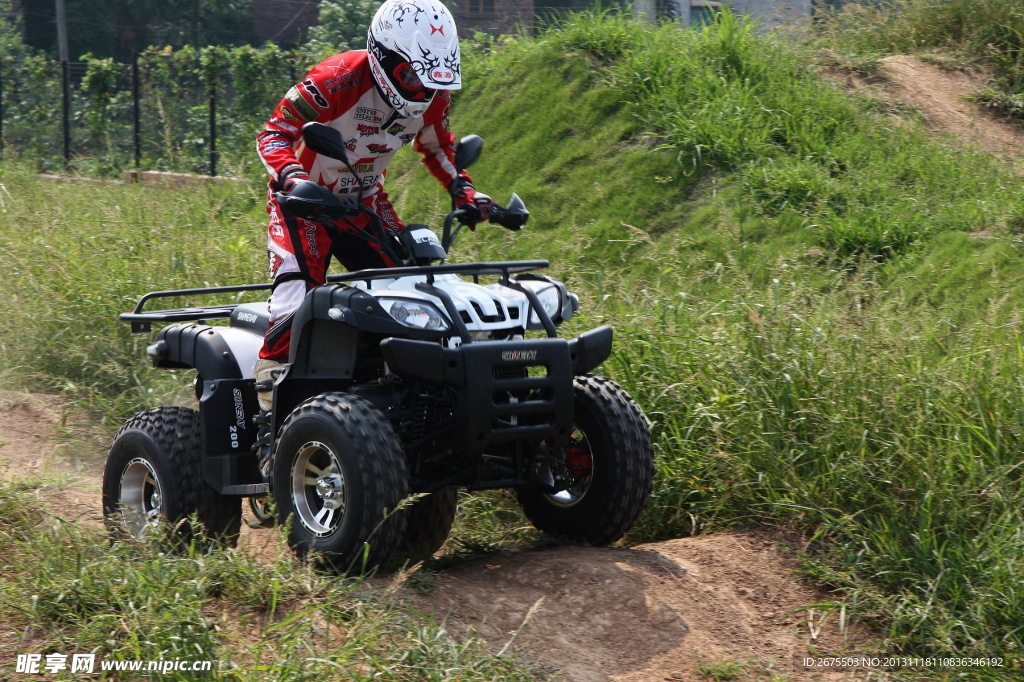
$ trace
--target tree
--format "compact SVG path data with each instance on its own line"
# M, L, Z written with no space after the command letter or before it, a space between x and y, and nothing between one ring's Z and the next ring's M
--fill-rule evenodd
M20 19L13 11L13 5L11 0L0 0L0 56L6 59L24 57L26 53L26 47L22 39L21 24Z

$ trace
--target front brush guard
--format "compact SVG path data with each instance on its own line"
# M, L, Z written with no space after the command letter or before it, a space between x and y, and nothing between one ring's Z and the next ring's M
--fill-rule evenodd
M612 328L603 325L571 340L559 338L513 341L474 341L449 350L434 342L394 338L382 340L381 348L390 372L404 378L413 378L452 389L455 395L456 439L460 454L475 455L485 452L490 445L523 440L544 440L561 445L568 441L573 425L573 377L591 371L610 355L612 344Z

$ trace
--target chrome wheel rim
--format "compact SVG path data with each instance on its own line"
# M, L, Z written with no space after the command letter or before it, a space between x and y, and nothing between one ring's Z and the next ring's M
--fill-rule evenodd
M142 539L160 522L162 511L162 487L158 474L150 462L142 458L133 458L125 467L121 474L118 504L123 521L129 533L137 539Z
M299 448L293 462L291 473L291 493L298 521L308 530L318 536L327 536L336 531L343 521L347 505L346 484L340 460L330 447L319 441L310 441Z
M565 489L556 493L546 495L547 500L553 505L559 507L572 507L581 501L586 495L593 481L594 465L591 446L585 434L576 428L572 434L570 444L563 449L564 458L561 464L562 478L567 484Z

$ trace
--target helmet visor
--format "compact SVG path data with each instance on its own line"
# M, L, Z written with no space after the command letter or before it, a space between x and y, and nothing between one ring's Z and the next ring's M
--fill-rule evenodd
M416 71L410 63L406 62L396 66L392 71L392 80L403 96L410 100L419 102L428 101L433 97L435 90L429 89L425 87Z

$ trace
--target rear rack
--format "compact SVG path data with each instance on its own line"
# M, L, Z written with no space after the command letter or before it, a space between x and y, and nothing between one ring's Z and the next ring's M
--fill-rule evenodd
M133 311L119 315L119 319L130 322L132 333L147 333L151 331L153 322L171 322L192 321L230 317L239 303L157 310L144 312L145 303L154 299L187 296L272 290L272 283L199 288L149 292L139 299ZM420 275L426 276L428 284L432 284L434 276L444 274L461 274L477 278L482 275L501 275L504 281L508 281L511 273L520 273L548 267L548 260L512 261L368 269L327 276L327 283L361 281L368 282L378 279L392 279L405 276Z
M143 308L147 302L154 299L195 295L202 295L224 293L235 293L251 291L270 290L273 285L267 284L227 286L149 292L141 297L132 312L119 314L119 319L131 322L131 333L147 333L151 331L153 322L170 322L191 321L229 317L239 303L158 310L143 312Z

